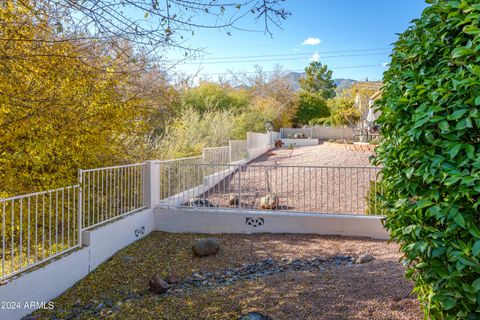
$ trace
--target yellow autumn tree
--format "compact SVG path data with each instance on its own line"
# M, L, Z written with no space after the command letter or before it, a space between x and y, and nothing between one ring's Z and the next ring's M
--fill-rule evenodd
M6 0L0 6L0 180L0 196L23 193L74 184L78 169L115 164L129 161L125 147L130 131L138 127L138 120L145 119L139 98L126 93L129 74L118 67L119 56L105 51L93 40L75 41L63 41L62 31L51 25L48 2L35 1L35 6L27 1Z

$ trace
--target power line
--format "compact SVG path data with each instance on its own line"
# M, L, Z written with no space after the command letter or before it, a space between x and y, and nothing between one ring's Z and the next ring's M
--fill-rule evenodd
M272 58L268 59L264 59L246 60L233 60L229 61L207 62L204 63L202 62L179 63L178 65L204 65L219 64L242 63L251 63L264 62L268 62L272 61ZM388 52L382 52L378 53L370 53L350 55L340 55L324 56L320 58L326 58L337 58L346 57L367 56L384 55L390 53ZM308 59L308 57L304 57L300 58L296 57L298 58L275 58L275 61L285 61L304 60Z
M370 65L364 65L348 66L330 67L328 68L332 70L345 69L361 68L374 67L378 67L387 68L381 64L372 64ZM222 73L200 73L195 76L211 76L224 75L228 75L231 73L224 72ZM281 71L285 73L294 72L302 72L306 71L303 69L298 69L296 70L287 70ZM246 71L244 72L238 72L236 73L243 74L254 74L258 72L254 71ZM271 70L269 71L261 71L264 73L270 73L279 72L275 70Z
M255 55L243 56L228 56L220 57L202 58L202 61L207 60L212 60L235 59L242 59L255 58L270 57L293 56L311 55L316 53L320 54L341 53L345 53L369 51L388 50L388 47L381 48L360 49L350 50L345 50L323 51L315 51L298 53L294 53L284 54L286 53L278 54ZM164 60L164 62L178 62L185 61L185 59L175 59L171 60Z
M267 44L249 45L245 45L223 46L215 46L207 47L204 49L215 48L246 48L250 47L254 48L261 47L284 46L302 46L302 44L300 43L282 43L274 44L276 43L272 44ZM320 44L327 43L331 43L352 42L362 41L375 40L381 40L392 39L392 37L372 37L368 38L363 38L349 39L333 40L329 40L323 41L322 39Z

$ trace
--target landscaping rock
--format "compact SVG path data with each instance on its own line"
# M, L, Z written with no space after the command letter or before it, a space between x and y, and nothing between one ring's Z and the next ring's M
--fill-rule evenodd
M271 318L260 313L256 312L250 312L240 317L239 320L271 320Z
M191 199L188 203L188 206L199 207L215 207L208 199L198 198L193 198L195 199Z
M165 280L158 276L154 276L150 279L149 284L150 288L154 293L159 294L165 293L169 288L170 287L168 283Z
M175 272L170 272L166 278L166 282L170 284L175 284L179 282L181 280Z
M373 256L367 253L368 254L363 254L359 256L356 262L357 264L361 264L369 262L373 260L374 258Z
M124 263L128 263L134 260L134 258L130 256L123 256L122 255L121 260Z
M234 194L230 194L229 199L229 205L238 205L239 201L239 199L238 195Z
M204 239L200 239L196 240L192 247L192 250L195 255L199 257L203 257L216 254L218 251L220 247L220 240L216 238L206 238Z
M279 199L278 196L272 193L270 193L260 199L260 205L262 209L275 209L277 208L279 203Z
M295 133L293 137L295 139L305 139L306 137L306 135L302 132L297 132L299 133Z

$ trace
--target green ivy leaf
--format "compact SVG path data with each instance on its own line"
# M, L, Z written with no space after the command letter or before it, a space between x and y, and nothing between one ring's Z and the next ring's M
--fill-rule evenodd
M406 175L407 179L410 179L411 178L414 171L414 168L412 167L408 168L406 171Z
M420 209L428 207L433 205L434 203L431 201L426 199L422 199L416 202L416 204L417 208Z
M452 159L457 155L461 148L461 144L457 143L452 146L451 147L448 152L450 156L451 160Z
M474 290L474 292L478 292L480 289L480 278L477 278L472 284L472 286Z
M464 218L462 214L458 213L453 219L457 225L463 228L465 228L465 222Z
M473 53L473 50L465 47L461 47L454 49L452 52L452 58L455 59L469 55Z
M476 240L472 248L472 253L474 257L477 257L479 255L480 251L480 240Z

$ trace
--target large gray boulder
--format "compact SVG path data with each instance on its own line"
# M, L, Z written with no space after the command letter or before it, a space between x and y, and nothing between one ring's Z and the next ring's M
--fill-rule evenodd
M361 264L369 262L375 259L374 258L372 255L371 255L367 253L359 256L356 262L357 264Z
M293 137L295 139L305 139L306 137L306 135L302 132L297 132L299 133L295 133Z
M198 198L194 198L190 200L189 199L188 206L195 207L215 207L208 199Z
M263 209L274 209L278 208L279 203L279 199L278 196L272 193L270 193L260 199L260 207Z
M169 289L170 285L163 279L157 275L155 275L150 279L149 284L151 291L152 291L157 294L161 294L166 292Z
M216 238L205 238L203 239L199 239L195 241L192 247L192 250L195 255L199 257L203 257L216 254L218 251L220 247L220 240Z

